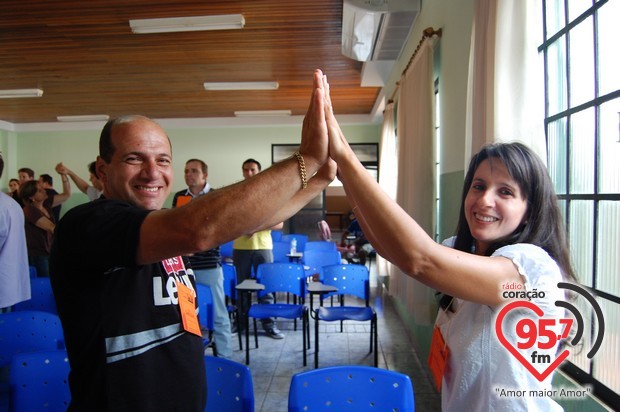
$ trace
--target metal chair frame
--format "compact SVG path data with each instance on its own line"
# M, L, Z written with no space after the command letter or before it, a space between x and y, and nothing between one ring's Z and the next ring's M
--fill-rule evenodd
M343 332L343 321L370 321L370 345L369 353L374 352L374 367L378 366L378 343L377 316L375 311L370 305L370 292L368 268L363 265L340 264L323 267L324 278L323 283L337 288L338 292L331 294L322 295L320 301L320 307L314 312L315 326L315 368L318 368L319 350L319 327L320 321L341 321L341 332ZM357 296L365 301L365 306L345 306L345 295ZM340 306L323 307L324 298L335 294L339 297Z
M253 318L255 345L258 349L258 339L256 319L271 317L291 319L302 319L303 343L303 365L307 366L307 350L310 346L310 340L308 308L304 305L305 287L305 280L303 266L297 263L277 263L264 263L258 266L256 281L266 288L258 294L283 292L293 295L300 302L295 304L283 303L264 304L256 303L251 305L247 314L246 335L246 364L249 364L249 317Z

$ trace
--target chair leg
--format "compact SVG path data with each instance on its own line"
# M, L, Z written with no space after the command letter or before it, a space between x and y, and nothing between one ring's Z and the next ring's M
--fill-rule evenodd
M303 367L307 366L307 349L305 344L306 340L306 336L309 322L307 308L303 313L302 318L303 338L302 336L303 356Z
M315 323L315 344L314 363L315 369L318 368L318 364L319 346L319 321L318 316L316 316Z
M234 315L236 326L237 324L237 332L239 344L239 349L240 351L243 350L242 340L241 331L241 327L238 310L237 310Z
M246 326L245 330L246 344L246 365L249 365L250 361L249 360L249 317L246 316Z
M378 324L376 316L375 316L373 320L374 326L374 359L375 367L378 367Z
M257 323L256 318L253 318L254 332L255 344L255 348L258 348L258 340L257 327Z

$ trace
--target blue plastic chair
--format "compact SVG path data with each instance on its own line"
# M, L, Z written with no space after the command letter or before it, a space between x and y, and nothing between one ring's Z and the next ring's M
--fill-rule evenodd
M272 230L271 233L272 240L273 242L280 241L283 235L283 232L280 230Z
M302 260L305 269L306 277L319 275L315 280L323 280L323 267L331 265L336 265L341 263L341 255L337 250L333 249L334 250L306 250L303 255Z
M33 311L18 311L0 314L0 368L10 364L11 360L16 354L30 352L45 350L53 350L64 349L64 338L62 326L58 316L49 312Z
M305 247L304 252L307 252L313 250L324 251L328 251L337 250L337 246L335 242L329 241L310 241L306 243Z
M319 411L327 410L340 411L365 412L387 411L398 412L415 412L415 407L413 387L409 376L401 373L367 366L338 366L318 369L299 373L293 376L290 385L288 407L288 412Z
M297 241L296 251L298 252L302 252L302 254L305 250L305 246L308 241L308 236L303 234L288 234L282 236L281 240L289 245L289 251L290 249L290 242L294 237Z
M249 367L228 359L209 356L204 357L208 386L207 402L205 412L217 411L228 412L254 412L254 396L252 376Z
M201 329L204 329L203 334L203 343L206 347L213 343L214 319L214 313L213 298L211 288L205 284L196 283L198 304L199 311L198 314L198 318ZM217 350L214 344L213 346L213 352L214 356L217 356Z
M26 311L31 310L48 312L57 314L57 308L50 281L50 278L44 277L39 278L34 278L30 279L31 295L31 299L20 302L13 306L13 311Z
M336 287L340 306L323 306L323 299L326 295L321 297L321 306L315 310L315 368L318 368L319 346L319 321L326 321L330 322L341 321L341 333L343 329L343 321L370 321L370 352L374 352L374 365L378 367L378 345L377 318L376 313L370 305L369 269L363 265L345 264L323 266L324 284ZM361 298L364 302L365 306L345 306L345 299L346 295Z
M284 292L294 296L300 303L284 303L262 304L258 303L251 305L248 311L248 318L253 318L255 343L255 347L258 348L258 340L256 319L270 318L274 317L288 319L302 319L303 338L302 342L303 352L303 366L307 365L306 357L307 349L310 345L308 308L303 304L305 293L305 279L303 265L296 263L274 263L259 264L257 272L257 282L265 287L264 291L259 292L259 296L268 293ZM246 328L246 364L249 364L249 328Z
M54 351L42 351L16 354L12 359L10 373L11 399L11 411L16 412L49 411L67 411L71 398L68 382L70 367L65 349Z
M231 320L231 324L236 324L238 332L241 329L239 314L239 310L237 306L238 292L236 288L237 282L236 269L234 265L226 263L222 265L224 280L224 291L226 298L226 304L228 313ZM241 334L238 333L239 350L243 350Z
M233 242L235 241L230 241L221 245L220 246L220 252L222 259L223 260L228 261L232 261L233 257Z
M272 249L273 254L274 262L284 263L288 263L290 260L288 256L286 255L290 253L290 244L286 242L280 241L274 241L273 244L273 251Z

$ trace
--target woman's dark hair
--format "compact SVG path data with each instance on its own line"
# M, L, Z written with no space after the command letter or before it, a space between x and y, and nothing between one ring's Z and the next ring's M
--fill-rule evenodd
M466 252L471 252L474 245L474 241L465 217L464 202L472 184L475 172L480 164L485 160L498 160L505 166L510 176L519 186L520 191L527 202L527 209L524 222L517 227L514 232L490 245L485 254L490 257L498 248L507 245L522 243L532 244L542 248L557 262L566 280L577 280L571 263L567 237L554 188L546 168L538 156L526 146L520 143L498 143L485 146L472 158L464 182L456 238L454 248Z
M26 204L32 204L31 197L35 195L38 190L38 181L31 180L24 183L20 186L18 193L21 200Z

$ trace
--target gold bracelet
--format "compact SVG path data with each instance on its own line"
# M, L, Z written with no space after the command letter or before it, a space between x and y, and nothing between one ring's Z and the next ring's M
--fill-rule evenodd
M300 175L302 182L302 189L308 188L307 187L307 177L306 173L305 162L303 157L298 150L294 154L294 155L297 159L299 164L300 174Z

